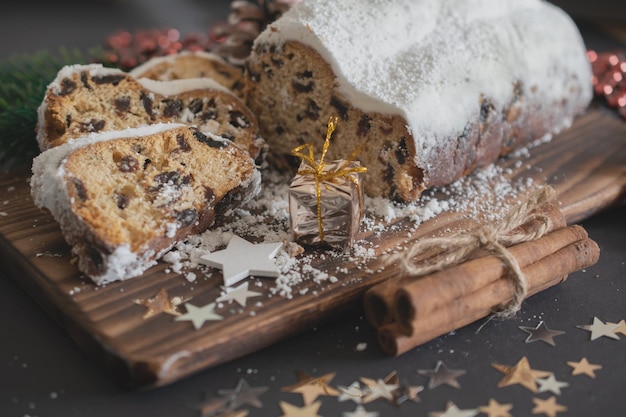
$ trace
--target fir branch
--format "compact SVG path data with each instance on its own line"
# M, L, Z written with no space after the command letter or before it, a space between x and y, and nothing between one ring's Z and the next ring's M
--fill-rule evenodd
M78 50L69 50L65 48L60 48L56 55L47 51L42 51L32 54L15 54L5 62L0 62L0 166L5 168L29 163L39 151L36 139L37 110L42 101L48 84L53 81L60 69L66 65L89 63L96 56L101 52L97 49L91 49L86 56Z

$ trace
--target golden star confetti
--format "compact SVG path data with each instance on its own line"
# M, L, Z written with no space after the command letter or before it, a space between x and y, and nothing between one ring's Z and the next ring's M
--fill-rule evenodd
M215 303L211 303L202 307L198 307L193 305L189 303L184 304L188 312L183 315L176 317L175 321L191 321L193 324L196 330L200 329L206 321L214 321L221 320L224 318L214 312L215 308Z
M555 376L552 374L546 378L542 379L537 379L536 381L539 385L538 392L540 393L549 391L557 395L561 395L561 388L569 386L569 383L564 382L556 380Z
M457 378L465 374L465 370L448 369L440 359L433 370L418 370L419 375L429 376L428 388L432 389L440 385L445 384L455 388L460 388L460 384L458 383Z
M624 336L626 336L626 320L622 320L618 323L615 323L607 322L607 325L614 325L615 327L613 331L615 334L620 333Z
M429 417L473 417L478 414L478 410L474 409L459 409L453 402L448 402L445 412L433 412L429 413Z
M535 328L522 326L518 327L529 334L525 341L527 343L538 341L542 341L552 346L555 346L554 337L561 335L565 333L564 331L552 330L547 327L542 320Z
M567 411L567 407L561 405L556 402L556 396L552 396L545 400L537 398L533 398L533 402L536 406L531 410L532 414L543 414L549 417L556 417L558 412L562 412Z
M394 401L398 406L406 401L420 402L419 393L424 390L424 386L413 386L406 384L402 383L394 393L395 397Z
M583 357L579 362L569 361L566 364L573 368L572 375L578 375L583 374L595 379L595 371L603 368L601 365L593 364L589 363L586 357Z
M513 404L502 404L498 403L495 399L490 399L488 405L484 406L478 407L478 411L487 415L487 417L512 417L512 415L508 412L513 408Z
M249 282L247 281L235 288L225 287L225 293L219 297L216 301L221 302L230 301L231 303L235 301L242 307L246 307L247 299L253 297L261 296L261 293L248 290Z
M144 320L155 316L159 314L164 313L174 316L179 316L181 313L177 310L177 306L182 302L179 298L170 299L167 292L164 288L161 288L157 294L153 298L137 299L133 303L146 307L147 309L143 316Z
M551 376L551 372L537 370L533 370L530 366L528 359L524 356L513 366L509 366L497 364L493 364L492 366L499 371L505 374L505 375L500 381L497 386L501 388L512 385L519 384L535 393L537 392L537 386L536 379Z
M317 413L322 403L318 401L308 405L303 406L305 407L298 407L283 401L280 401L279 405L283 413L281 417L321 417Z
M616 334L616 330L620 327L619 324L611 323L605 323L601 320L594 316L593 323L590 325L580 325L576 327L591 332L590 339L592 341L604 336L608 338L619 340L619 336Z
M283 388L282 391L287 392L300 393L303 398L304 404L308 405L312 403L321 395L332 396L339 396L340 392L328 385L335 376L335 373L329 373L318 377L314 377L302 372L298 372L298 383Z

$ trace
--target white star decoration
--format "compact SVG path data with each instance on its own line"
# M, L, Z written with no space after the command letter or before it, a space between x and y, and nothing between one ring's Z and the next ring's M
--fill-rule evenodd
M591 332L590 339L592 341L604 336L605 337L617 340L620 340L619 336L614 331L619 328L619 324L613 323L605 323L601 320L594 316L593 324L589 325L580 325L576 327Z
M359 404L353 412L345 412L343 413L343 417L378 417L380 413L376 412L369 412L365 410L363 406L360 405Z
M561 395L561 388L569 386L569 383L564 382L556 380L554 374L552 374L546 378L542 379L538 379L536 380L539 386L538 391L540 393L549 391L557 395Z
M241 307L245 307L248 298L260 296L262 295L261 293L248 290L249 282L245 282L235 288L225 287L225 293L215 300L219 302L228 301L236 301Z
M253 244L237 236L233 236L226 249L221 250L201 256L201 260L210 267L222 269L224 282L225 286L229 287L249 276L279 277L280 273L272 259L281 248L282 243L273 243Z
M222 320L224 318L214 312L215 308L215 303L211 303L202 307L198 307L188 303L186 303L185 306L188 312L180 316L176 317L175 321L191 321L193 324L196 330L200 329L206 321Z

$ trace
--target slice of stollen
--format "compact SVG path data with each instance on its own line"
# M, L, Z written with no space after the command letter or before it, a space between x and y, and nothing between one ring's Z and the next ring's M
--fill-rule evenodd
M150 126L88 135L47 150L33 160L31 190L36 206L48 210L59 224L64 237L78 258L78 268L97 284L127 279L140 275L178 242L191 235L205 230L228 211L249 200L260 191L260 172L248 153L227 140L181 124L156 124Z
M145 78L138 79L120 69L106 68L99 64L65 66L59 71L54 81L49 84L38 111L37 140L42 151L90 133L123 129L158 123L180 123L198 127L201 131L215 134L229 139L248 151L254 159L260 156L265 144L258 132L258 124L255 116L234 93L210 78L198 78L167 81L158 81Z
M242 99L244 85L245 83L242 69L231 64L218 55L214 53L203 51L182 51L171 55L154 57L128 72L136 78L147 78L155 80L166 81L179 79L198 78L210 78L227 88Z

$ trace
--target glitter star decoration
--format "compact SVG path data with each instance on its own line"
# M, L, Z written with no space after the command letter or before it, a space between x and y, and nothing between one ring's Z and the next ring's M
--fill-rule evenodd
M561 394L561 389L570 385L568 383L556 380L554 374L552 374L546 378L536 380L539 386L538 389L538 393L550 391L554 394L559 395Z
M591 332L590 339L592 341L604 336L605 337L618 340L620 339L616 332L619 327L619 324L611 323L605 323L601 320L594 316L593 323L590 325L580 325L576 327Z
M545 400L538 398L534 398L532 399L535 406L531 411L532 414L543 414L549 417L556 417L558 412L563 412L567 411L567 407L561 405L556 402L556 397L552 396Z
M182 313L178 311L177 307L179 303L172 299L171 300L165 288L161 288L157 294L153 298L135 299L134 303L148 308L142 317L144 320L155 316L164 313L174 316L178 316Z
M262 402L259 400L259 396L267 391L268 387L251 387L245 379L240 379L234 389L222 389L218 390L218 394L225 398L228 402L228 408L233 411L243 405L247 405L259 408L263 406Z
M461 388L457 378L465 374L465 370L448 369L443 361L439 360L433 370L418 370L418 374L430 377L427 387L428 389L432 389L444 384L448 385L455 388Z
M539 378L544 378L550 376L551 372L531 369L528 359L524 356L513 366L509 366L498 364L492 364L493 367L506 375L499 381L497 386L501 388L512 385L519 384L535 393L538 391L536 380Z
M302 407L298 407L284 401L280 401L279 405L283 413L280 417L322 417L317 414L322 402L318 401L313 403Z
M280 272L274 263L272 259L282 247L282 243L273 243L253 244L237 236L233 236L225 249L201 256L200 259L206 264L211 267L222 269L224 284L228 287L235 284L249 276L278 277Z
M298 382L289 386L283 388L282 391L286 392L299 393L302 395L305 406L311 404L321 395L332 396L339 396L340 392L329 385L330 381L335 377L335 373L330 373L320 376L314 377L309 375L304 372L297 372Z
M214 312L216 303L211 303L207 305L200 307L195 306L189 303L185 303L185 307L188 312L175 318L176 321L191 321L193 324L196 330L200 329L206 321L218 321L224 318Z
M453 402L448 402L445 412L433 412L429 413L429 417L474 417L480 412L475 409L459 409Z
M513 404L500 404L499 402L492 398L486 406L478 407L478 411L484 414L488 417L512 417L509 411L513 408Z
M586 357L583 357L580 361L576 362L572 361L568 361L567 365L573 368L572 375L579 375L583 374L595 379L595 371L603 368L601 365L593 364L589 363Z
M225 287L225 293L216 299L217 302L223 302L227 301L231 302L236 301L241 307L245 307L247 302L248 298L261 296L261 293L248 290L249 283L247 281L235 288Z
M529 335L524 342L529 343L537 341L542 341L552 346L555 346L554 337L564 334L565 332L556 330L552 330L547 327L542 320L536 327L519 326L520 329L530 334Z

